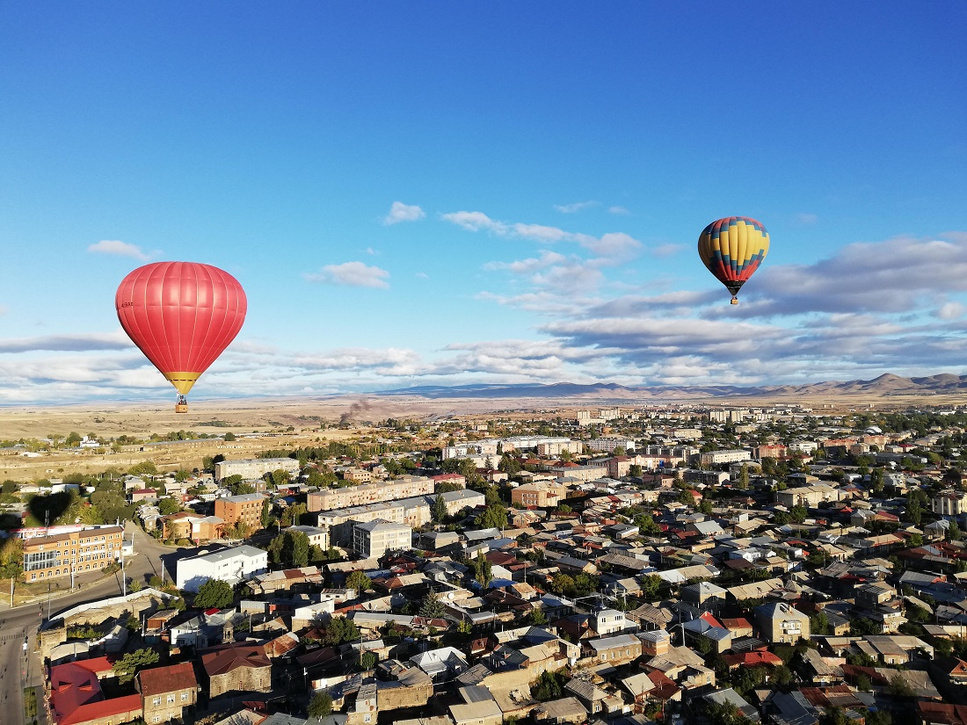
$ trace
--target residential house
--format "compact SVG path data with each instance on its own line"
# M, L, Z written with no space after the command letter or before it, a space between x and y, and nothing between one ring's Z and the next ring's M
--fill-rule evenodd
M795 643L801 639L810 639L810 622L808 616L789 605L783 602L770 602L755 608L756 625L760 634L768 643Z
M272 665L262 646L236 643L223 645L200 653L202 665L208 681L208 692L210 699L231 691L270 692L272 687L271 676Z
M184 720L184 709L195 705L197 701L198 683L191 663L187 662L173 665L142 670L136 675L136 685L141 695L144 722L149 725L176 720Z

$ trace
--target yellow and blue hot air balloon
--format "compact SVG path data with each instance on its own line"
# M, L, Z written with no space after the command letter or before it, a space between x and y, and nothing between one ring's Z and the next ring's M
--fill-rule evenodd
M708 225L700 235L698 243L698 252L704 264L715 277L726 286L732 295L731 304L739 304L736 295L742 286L758 268L768 252L770 242L769 235L762 224L755 219L734 216L720 219Z

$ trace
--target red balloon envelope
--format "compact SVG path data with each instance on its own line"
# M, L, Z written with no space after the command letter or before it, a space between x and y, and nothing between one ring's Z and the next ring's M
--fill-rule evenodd
M234 339L242 327L247 307L246 296L239 282L225 271L206 264L182 262L158 262L138 268L124 278L116 292L116 307L119 320L124 330L145 355L174 386L180 395L176 410L183 412L188 409L184 398L199 377Z

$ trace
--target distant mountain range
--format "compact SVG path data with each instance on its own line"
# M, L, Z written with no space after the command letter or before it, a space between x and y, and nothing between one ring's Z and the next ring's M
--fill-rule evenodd
M431 399L479 399L524 398L551 399L576 398L603 403L610 402L652 400L657 401L690 400L714 398L828 398L862 396L873 397L948 395L967 394L967 375L940 374L927 377L906 378L887 373L872 380L857 380L842 382L821 382L796 386L791 385L750 387L732 386L681 386L629 387L611 383L579 384L564 382L552 384L518 384L514 385L478 384L455 386L424 386L383 391L375 394L386 396L413 396Z

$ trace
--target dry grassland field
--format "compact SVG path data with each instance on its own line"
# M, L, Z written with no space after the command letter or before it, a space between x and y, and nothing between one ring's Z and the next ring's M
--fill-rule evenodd
M235 441L194 442L190 445L149 445L143 450L74 453L56 452L32 459L13 452L0 453L0 477L25 480L59 476L68 472L94 472L111 467L124 468L149 459L161 467L199 467L203 457L221 453L231 458L246 458L268 448L284 449L375 434L365 425L391 418L430 420L453 416L469 422L499 416L503 418L573 417L577 410L608 406L639 407L685 403L695 406L732 407L757 407L796 404L812 408L815 414L835 415L860 410L903 409L918 405L949 406L967 404L965 395L864 394L860 395L804 396L780 395L768 400L762 397L710 398L683 396L678 399L660 399L644 393L640 399L610 399L600 394L567 398L425 398L414 396L349 396L307 399L293 398L220 401L193 401L188 414L175 414L170 403L158 401L51 407L0 408L0 440L9 441L56 436L64 437L71 432L113 439L125 435L147 440L151 435L181 431L219 435L230 431L239 438ZM330 428L344 419L353 422L349 429Z

